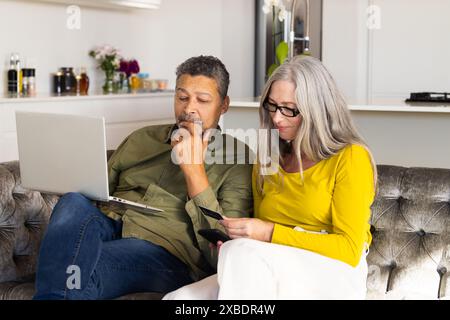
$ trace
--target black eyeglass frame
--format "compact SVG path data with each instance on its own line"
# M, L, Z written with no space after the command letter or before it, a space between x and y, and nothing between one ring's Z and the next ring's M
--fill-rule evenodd
M300 113L298 109L295 109L284 106L279 106L266 100L266 101L263 102L263 108L268 111L273 113L279 110L281 114L287 117L293 117L291 118L298 116ZM284 113L285 110L289 110L293 112L293 114L288 114ZM272 109L269 108L272 107Z

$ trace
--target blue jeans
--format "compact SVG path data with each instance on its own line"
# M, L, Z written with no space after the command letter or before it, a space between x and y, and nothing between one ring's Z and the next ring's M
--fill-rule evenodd
M166 293L192 282L188 267L179 259L160 246L144 240L133 238L121 238L122 223L106 216L85 197L77 193L68 193L60 198L52 213L46 233L42 241L36 275L36 292L33 298L37 300L48 299L112 299L129 293L142 292L155 292Z

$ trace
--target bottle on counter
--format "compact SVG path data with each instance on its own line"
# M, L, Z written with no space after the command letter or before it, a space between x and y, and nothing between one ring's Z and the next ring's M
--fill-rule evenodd
M27 97L29 96L29 80L28 82L29 76L29 69L25 68L23 68L22 71L22 82L21 84L22 88L21 93L22 91L22 96Z
M8 82L8 95L12 97L19 96L20 92L20 87L21 79L20 74L21 72L19 68L18 70L18 54L14 53L10 55L10 66L7 74Z
M62 95L64 91L63 84L63 74L60 72L56 72L58 73L53 74L53 93L58 96Z
M86 95L88 94L89 86L89 78L87 74L86 69L87 68L83 67L81 69L80 67L80 72L78 82L78 94L82 95Z
M11 97L19 95L19 75L16 68L16 61L13 55L11 55L11 58L9 63L8 78L8 95Z
M77 80L74 72L72 67L61 67L60 70L62 74L62 93L65 94L76 94L77 88Z
M28 93L30 97L32 97L36 96L36 69L32 68L29 68L28 77Z

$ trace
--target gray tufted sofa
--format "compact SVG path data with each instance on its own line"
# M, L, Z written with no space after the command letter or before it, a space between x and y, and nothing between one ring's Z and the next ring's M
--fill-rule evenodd
M450 262L450 169L410 168L379 165L379 191L372 207L372 215L371 220L373 240L368 257L369 271L367 286L367 299L427 299L448 298L450 294L450 286L448 282ZM34 275L39 245L53 207L57 203L58 197L21 188L18 162L0 163L0 299L30 299L34 291ZM124 296L120 299L158 299L160 295L152 293L141 293Z

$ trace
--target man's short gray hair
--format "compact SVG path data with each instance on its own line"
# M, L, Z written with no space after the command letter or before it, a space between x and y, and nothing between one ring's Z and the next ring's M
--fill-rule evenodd
M220 96L223 101L227 95L229 83L229 74L225 66L218 58L211 56L202 56L192 57L190 58L178 66L176 70L177 82L181 76L187 74L193 76L201 75L216 80Z

